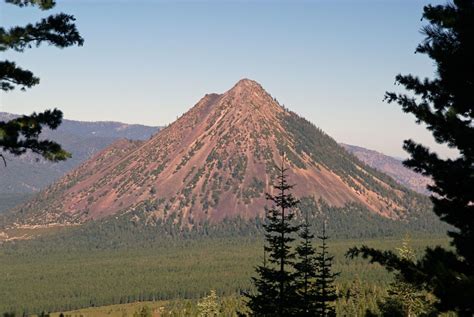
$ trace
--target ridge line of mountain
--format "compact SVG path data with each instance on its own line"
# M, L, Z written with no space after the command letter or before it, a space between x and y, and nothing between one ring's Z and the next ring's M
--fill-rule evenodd
M192 227L204 221L219 222L225 219L239 217L250 219L261 216L266 204L264 193L273 191L271 185L276 176L275 164L279 164L280 153L286 153L290 169L290 181L298 184L294 192L299 197L314 196L317 201L322 200L330 206L342 207L348 204L359 204L371 212L392 219L404 219L414 209L425 204L423 199L397 183L392 178L369 166L349 153L333 139L312 123L283 107L255 81L244 79L222 94L207 94L188 111L174 122L139 144L125 141L116 142L90 159L84 162L37 195L30 201L18 207L11 214L17 224L82 223L121 214L139 206L147 205L146 211L135 216L148 223L153 223L171 218L185 227Z

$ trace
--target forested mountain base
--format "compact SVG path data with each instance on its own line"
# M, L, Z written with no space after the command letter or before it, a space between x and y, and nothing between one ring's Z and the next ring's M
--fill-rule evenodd
M24 241L9 241L0 246L0 310L33 313L44 311L66 311L86 307L154 300L196 299L201 297L212 289L216 289L219 296L235 295L251 287L250 278L254 273L254 266L262 260L263 231L261 218L249 221L238 218L225 220L220 224L200 223L193 229L184 229L180 224L180 219L170 215L165 221L158 219L152 223L143 221L153 202L149 202L129 213L76 227L58 230L54 233L44 234L38 238ZM317 202L309 198L302 198L300 206L300 213L311 212L310 222L316 233L320 231L323 220L327 221L331 238L330 251L336 256L334 270L342 272L337 285L339 292L343 295L339 301L342 306L356 310L375 305L376 299L384 295L384 287L390 280L389 275L378 266L370 265L362 260L347 260L343 254L351 247L367 240L369 244L382 248L394 248L400 245L402 236L409 231L413 237L422 237L432 233L441 238L446 229L427 212L414 210L406 220L392 220L373 214L362 207L354 204L341 208L330 207L321 201ZM414 247L419 251L429 244L445 243L445 238L435 239L420 238L414 241Z
M36 313L43 311L68 311L80 308L133 302L138 301L181 299L197 299L202 297L212 289L216 289L218 296L234 295L251 287L250 278L254 273L254 266L262 260L262 238L258 236L254 238L203 238L195 240L169 241L139 248L121 248L113 250L102 250L70 249L66 246L58 245L47 252L41 249L36 249L34 244L18 244L0 249L0 311L10 311ZM365 243L375 247L393 249L401 245L401 238L373 240L339 240L330 242L330 250L335 256L334 269L341 272L337 287L342 297L339 301L338 309L361 311L374 307L376 300L382 297L391 278L381 266L368 264L363 260L350 260L343 257L348 248L356 244ZM447 245L447 239L443 237L433 238L413 238L412 245L418 253L428 245Z
M158 197L155 201L147 201L130 211L117 216L113 216L62 231L56 235L37 239L27 242L42 250L55 249L59 246L66 246L70 249L105 249L126 247L131 246L136 247L155 245L164 241L180 239L191 239L205 237L237 237L254 236L263 232L262 219L258 218L247 220L238 217L231 219L223 219L221 223L201 222L196 222L192 228L185 226L182 217L176 213L170 214L166 219L150 217L160 200ZM372 213L363 206L353 203L340 208L330 206L321 200L317 201L311 197L301 197L296 221L301 221L304 214L310 213L310 225L317 230L321 229L321 225L325 220L328 224L332 238L344 239L385 237L390 236L402 236L406 233L425 234L444 234L449 227L437 219L433 213L429 210L430 206L426 198L426 204L415 206L406 214L404 218L395 220ZM2 222L7 223L12 221L3 215L0 219L0 234L2 230Z

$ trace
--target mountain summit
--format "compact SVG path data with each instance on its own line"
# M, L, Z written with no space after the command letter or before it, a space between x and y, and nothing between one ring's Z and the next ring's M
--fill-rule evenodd
M416 198L411 192L398 185L389 177L367 166L346 151L331 138L311 123L283 107L255 81L244 78L224 94L207 94L189 111L145 142L119 141L95 156L42 192L31 201L15 210L15 223L20 224L82 223L87 221L125 213L140 205L146 212L146 219L165 219L172 216L189 225L203 221L219 222L226 218L240 217L247 219L263 215L266 202L264 193L271 190L271 184L276 175L275 165L281 162L281 153L285 153L289 167L289 181L296 184L295 193L297 197L311 197L332 206L340 207L350 203L356 203L375 213L394 219L402 217Z

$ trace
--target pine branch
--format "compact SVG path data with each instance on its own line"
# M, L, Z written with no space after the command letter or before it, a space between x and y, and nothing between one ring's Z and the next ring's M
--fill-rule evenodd
M0 148L15 155L25 154L28 150L41 155L48 160L55 161L65 160L71 156L68 152L64 151L59 144L48 140L40 140L39 136L43 128L47 127L54 130L59 126L62 120L62 112L56 109L43 112L38 114L34 113L29 116L24 116L5 122L0 122Z
M17 67L15 63L8 61L0 61L0 89L4 91L12 90L17 86L22 86L21 89L24 90L33 86L39 83L39 78L35 77L32 72Z
M73 45L83 46L84 40L80 35L74 23L75 19L74 16L61 13L47 17L35 24L29 24L24 27L15 26L6 31L4 28L0 28L0 51L5 51L8 49L12 49L19 52L23 52L25 48L31 48L33 44L37 46L44 42L62 48L63 48Z
M56 3L55 2L54 0L5 0L6 3L8 3L19 6L20 7L33 6L37 6L41 9L44 10L48 10L54 7Z

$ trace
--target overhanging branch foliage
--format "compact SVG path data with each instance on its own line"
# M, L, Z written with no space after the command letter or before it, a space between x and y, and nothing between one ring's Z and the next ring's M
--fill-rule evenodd
M59 126L62 120L62 112L54 108L38 114L34 113L29 116L24 116L5 122L0 122L0 149L15 155L21 155L29 150L42 156L47 160L58 161L67 159L71 155L63 150L58 143L48 140L41 140L39 136L44 126L54 130ZM74 23L75 19L72 15L60 13L45 18L34 24L28 24L24 26L15 26L8 29L0 26L0 52L11 50L23 53L26 48L37 47L44 43L62 48L74 45L82 46L84 42ZM4 92L11 91L18 87L23 91L38 84L40 80L33 73L18 66L13 61L5 60L0 62L0 89ZM56 2L52 0L4 0L8 3L21 7L36 6L42 10L52 9ZM0 152L0 157L4 160L4 154Z
M404 149L412 156L403 163L415 171L432 178L433 184L428 187L433 193L431 197L436 215L454 228L448 233L452 240L453 249L447 250L439 247L427 249L422 259L415 263L403 261L391 252L372 249L365 246L351 249L348 254L350 257L361 256L382 265L391 271L396 271L404 277L407 282L423 286L438 298L437 308L441 311L455 311L461 316L473 316L474 310L474 139L474 0L455 0L451 3L424 7L423 18L429 22L422 30L426 38L418 46L415 52L428 55L436 63L436 72L433 79L421 79L412 75L396 75L396 83L403 86L410 94L387 92L385 98L388 103L398 103L403 111L415 115L417 123L424 123L437 142L458 150L459 154L457 158L442 159L427 147L412 140L405 140Z

